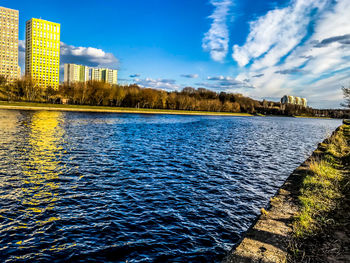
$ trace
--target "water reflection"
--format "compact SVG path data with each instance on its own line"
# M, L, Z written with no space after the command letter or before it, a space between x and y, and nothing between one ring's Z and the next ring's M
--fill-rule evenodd
M27 142L27 146L23 148L24 153L26 156L26 161L23 168L23 179L21 203L24 209L23 212L27 219L38 218L34 223L41 225L52 221L59 220L59 217L51 216L40 216L53 209L58 198L57 190L59 187L58 179L61 172L60 161L60 157L62 153L62 143L61 143L64 130L60 127L63 120L61 112L51 112L41 111L33 114L29 129L29 136ZM21 228L26 227L25 223L17 227Z
M20 112L12 111L8 111L4 110L6 111L0 111L0 151L11 147L13 143L17 138L16 137L16 136L21 128L22 130L22 125L19 125L19 121L21 117L21 116ZM4 163L1 162L3 162L5 158L0 158L0 165Z

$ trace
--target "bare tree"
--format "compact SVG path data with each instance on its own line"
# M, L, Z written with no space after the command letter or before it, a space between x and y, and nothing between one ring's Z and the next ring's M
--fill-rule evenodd
M5 76L1 75L0 76L0 87L4 86L7 82L7 78Z
M348 108L350 108L350 86L348 87L346 87L342 86L343 95L345 102L340 104L342 105L341 106Z

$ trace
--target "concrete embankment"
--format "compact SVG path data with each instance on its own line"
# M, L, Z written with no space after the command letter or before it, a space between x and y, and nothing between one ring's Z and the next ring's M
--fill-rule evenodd
M297 202L298 187L297 186L301 176L300 173L304 168L304 163L290 175L275 197L271 199L270 206L268 210L262 210L262 213L257 222L248 230L240 244L232 250L224 261L224 263L265 262L286 262L289 244L293 230L292 226L293 218L298 211Z
M310 169L310 163L322 163L331 158L330 154L333 150L332 138L339 137L343 138L347 145L349 145L350 135L350 125L343 125L336 130L331 137L320 143L318 147L309 158L294 171L279 190L275 197L271 198L269 207L261 210L261 215L253 225L246 233L242 240L234 247L223 261L223 263L231 263L260 262L264 263L281 262L350 262L349 247L346 247L350 238L348 225L344 224L338 224L337 219L329 218L332 213L338 208L341 220L350 216L349 213L343 203L350 191L346 188L347 193L343 196L339 191L339 197L331 201L336 203L334 210L325 208L324 209L327 213L322 214L323 219L330 221L332 225L328 226L326 223L318 229L310 226L309 230L312 238L308 237L298 238L297 220L305 209L302 204L301 199L302 194L311 190L305 190L305 178L314 177L316 183L325 179L316 177ZM326 255L306 255L313 253L310 244L303 244L309 242L313 243L313 239L317 240L321 239L317 235L325 235L322 227L326 228L334 226L338 228L336 231L345 233L342 240L337 240L337 236L332 237L328 235L324 241L330 243L326 240L332 238L332 243L337 244L337 248L332 245L325 250L317 253L323 253ZM335 170L340 173L348 179L349 163L343 163L344 158L349 158L349 146L344 146L341 153L334 153L333 160L338 160ZM315 213L310 217L310 221L313 225L318 219L312 218ZM329 254L334 253L334 261L329 261ZM304 249L303 255L297 255L301 251L295 247ZM345 124L350 124L349 122L344 121ZM318 244L321 248L324 244ZM316 200L315 203L323 201ZM348 256L348 261L344 260ZM313 186L315 189L319 186Z

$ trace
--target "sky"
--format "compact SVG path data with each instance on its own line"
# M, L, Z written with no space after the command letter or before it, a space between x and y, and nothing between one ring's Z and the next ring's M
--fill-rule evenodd
M106 67L118 69L118 80L121 85L135 83L141 86L171 91L190 86L197 88L201 87L220 92L240 93L259 100L264 99L279 101L282 96L287 94L307 98L309 105L316 108L340 108L340 104L343 100L341 86L350 87L350 0L279 0L275 1L261 0L188 0L184 1L172 0L69 0L52 1L42 0L0 0L0 6L19 10L19 64L24 70L24 58L25 22L33 17L40 18L61 24L61 66L60 79L63 80L63 63L81 64L96 67Z

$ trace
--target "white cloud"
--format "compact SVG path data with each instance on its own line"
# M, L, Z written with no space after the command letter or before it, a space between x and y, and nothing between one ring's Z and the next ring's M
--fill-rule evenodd
M93 67L108 67L117 68L119 63L118 59L111 53L106 52L101 49L90 47L78 47L61 42L60 59L61 69L64 63L72 63L85 65ZM24 74L25 58L25 40L19 40L19 64L21 68L23 74ZM62 74L63 77L63 71Z
M349 85L350 73L350 21L347 17L350 13L350 0L317 0L313 1L301 0L294 0L286 7L272 10L265 15L250 23L250 32L244 45L233 47L233 58L241 67L241 72L236 79L240 80L249 79L256 88L250 95L256 98L271 97L279 97L285 94L290 94L307 97L313 107L338 107L341 100L341 85Z
M210 3L215 7L213 14L208 17L213 20L210 28L208 32L204 36L202 46L204 50L210 52L211 58L216 61L222 61L226 56L228 52L229 34L227 24L227 18L229 14L230 8L233 4L232 0L211 0Z
M24 75L25 71L25 41L23 40L19 40L18 47L18 63L21 68L21 75Z
M350 0L335 0L336 3L333 8L328 9L327 12L323 13L321 18L315 29L314 38L320 40L328 38L337 36L344 35L344 32L349 32L350 28L349 29L350 23L349 16L350 4Z
M60 59L62 64L67 63L72 63L81 64L94 67L110 67L117 68L119 63L118 59L111 53L105 52L104 50L92 47L78 47L61 42L61 55Z
M80 64L93 67L103 67L118 68L119 62L117 58L111 53L106 52L101 49L90 47L78 47L61 42L60 57L60 80L63 80L63 65L66 63L71 63ZM19 40L19 65L21 68L21 74L24 75L25 73L25 40Z
M316 0L312 1L306 0L297 0L292 1L291 5L284 8L269 11L266 15L261 17L256 21L250 22L250 31L245 44L241 47L234 45L233 49L234 51L232 56L240 66L245 66L252 60L261 57L255 67L258 69L267 66L271 66L277 63L281 57L285 55L300 43L300 42L307 33L307 26L309 25L311 18L311 13L316 9L321 10L326 6L327 0Z

